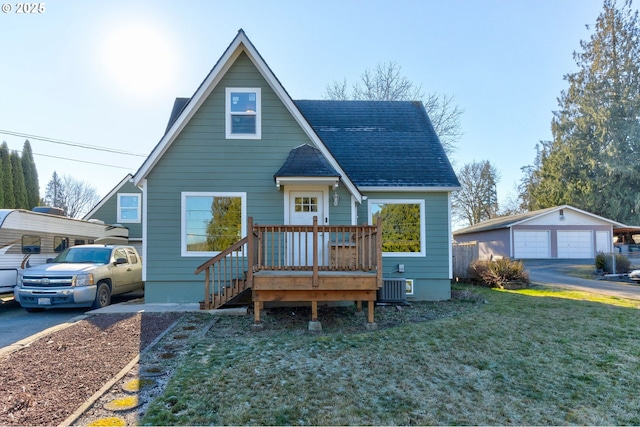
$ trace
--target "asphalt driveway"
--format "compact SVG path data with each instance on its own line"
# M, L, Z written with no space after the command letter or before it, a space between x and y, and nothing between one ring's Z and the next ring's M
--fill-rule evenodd
M536 284L597 293L631 299L640 300L640 285L635 284L622 281L600 280L592 280L568 275L567 273L579 266L590 265L595 271L594 260L522 260L529 272L531 282Z

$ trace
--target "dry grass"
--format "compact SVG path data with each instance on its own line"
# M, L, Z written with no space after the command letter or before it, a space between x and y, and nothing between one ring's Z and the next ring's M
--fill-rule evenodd
M159 399L152 403L141 424L172 425L561 425L573 424L596 425L640 424L640 355L638 303L601 297L595 302L586 294L534 290L506 292L479 288L458 287L453 301L438 303L418 303L409 308L378 307L375 314L382 330L364 333L364 318L354 315L352 308L321 310L322 334L306 332L308 317L302 310L276 310L265 317L266 330L256 333L250 332L251 317L222 318L201 342L190 348L190 353Z

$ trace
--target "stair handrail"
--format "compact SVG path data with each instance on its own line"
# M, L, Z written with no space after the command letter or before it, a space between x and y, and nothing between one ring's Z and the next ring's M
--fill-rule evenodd
M248 235L242 239L227 248L201 265L195 270L194 274L197 275L208 268L212 266L232 253L240 250L244 245L248 243Z

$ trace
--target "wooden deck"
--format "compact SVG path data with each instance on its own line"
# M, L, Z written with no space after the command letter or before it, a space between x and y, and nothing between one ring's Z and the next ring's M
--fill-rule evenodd
M312 321L317 321L317 307L319 302L340 301L356 301L360 309L362 300L368 302L368 323L374 324L374 307L378 289L382 286L381 221L375 225L345 226L318 226L316 217L311 226L255 225L249 217L249 235L225 251L198 267L195 273L205 272L205 297L203 308L208 309L220 307L246 289L251 289L254 306L254 325L260 325L260 311L265 302L310 302L312 309Z

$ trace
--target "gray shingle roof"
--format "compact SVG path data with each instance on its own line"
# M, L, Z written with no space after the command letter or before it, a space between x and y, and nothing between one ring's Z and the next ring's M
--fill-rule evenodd
M349 101L299 100L294 102L308 122L355 184L360 187L459 187L458 180L422 104L418 102L396 101Z
M544 209L506 216L494 218L454 231L453 235L459 235L479 232L499 229L508 228L515 224L535 217L561 208L562 207L552 207Z
M183 98L179 97L174 100L174 104L170 116L165 132L168 132L173 124L177 119L184 108L190 100L190 98Z
M292 150L280 169L273 177L292 177L296 176L313 177L334 177L339 178L340 174L333 168L318 149L307 144L304 144Z
M453 236L487 231L508 228L534 218L542 216L551 212L563 210L562 209L575 211L583 214L612 224L614 228L621 227L626 227L622 224L617 222L565 204L565 205L556 206L523 213L495 218L483 221L477 224L460 229L453 232Z
M357 187L459 187L459 182L437 136L422 104L418 102L400 101L348 101L298 100L294 103ZM341 176L327 161L318 150L312 152L302 146L293 150L281 169L273 176ZM167 132L188 103L190 98L176 98L167 127Z

